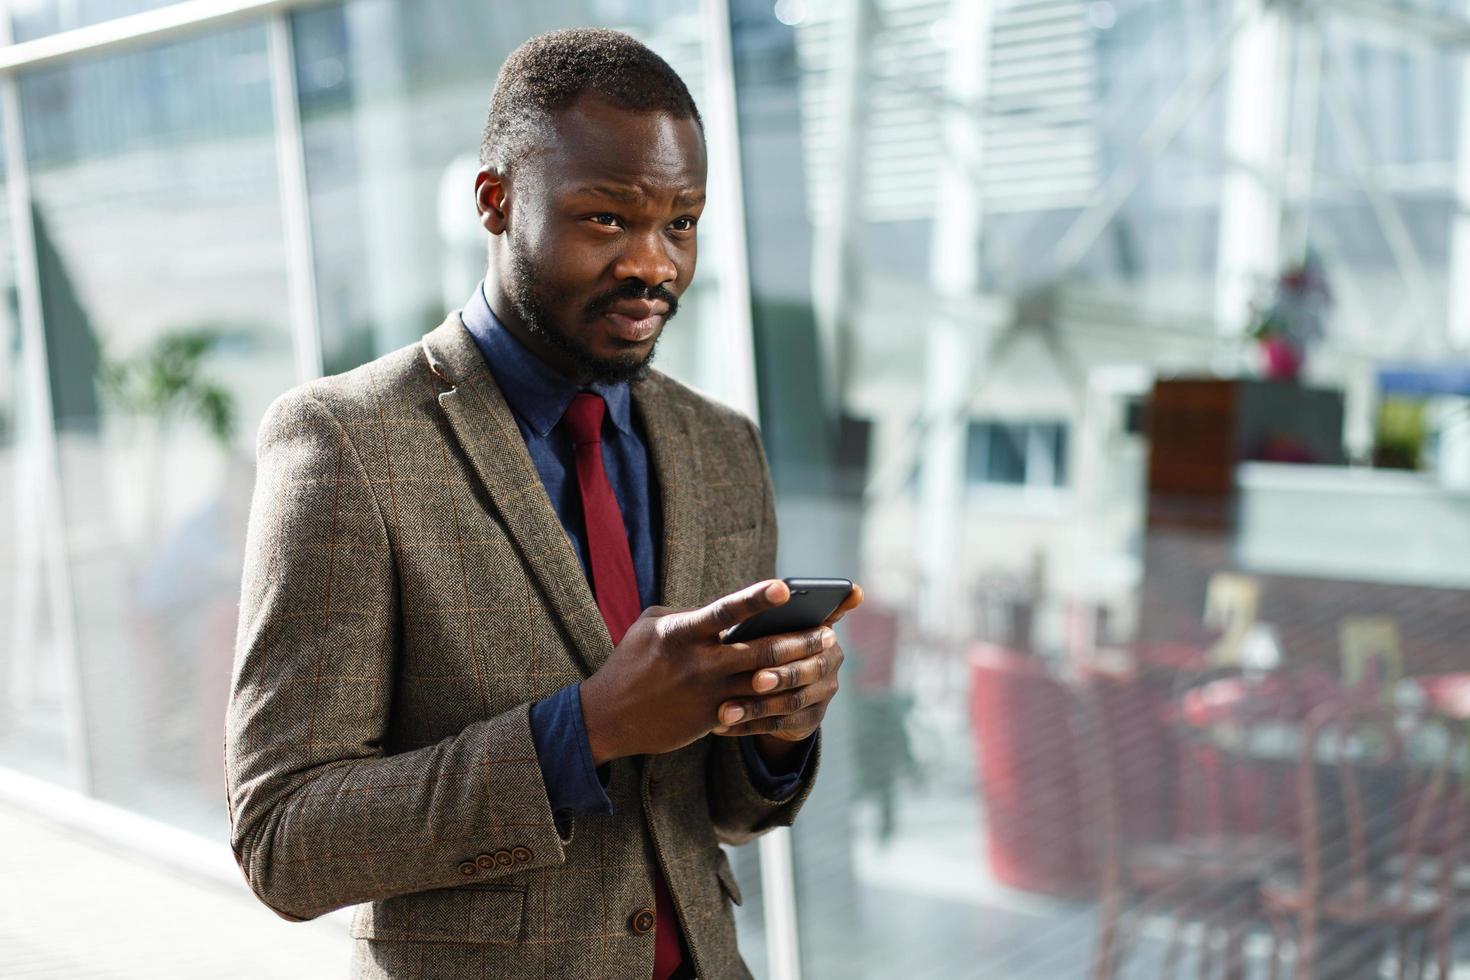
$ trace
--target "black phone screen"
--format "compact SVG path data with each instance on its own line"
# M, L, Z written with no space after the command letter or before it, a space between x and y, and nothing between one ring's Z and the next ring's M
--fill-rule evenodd
M850 580L838 578L785 578L791 593L790 599L784 604L757 614L727 630L722 639L722 643L744 642L766 636L811 629L821 625L850 593L853 584Z

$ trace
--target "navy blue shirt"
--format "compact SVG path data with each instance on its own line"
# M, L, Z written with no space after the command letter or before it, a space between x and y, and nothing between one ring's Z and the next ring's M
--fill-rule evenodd
M602 396L608 406L601 436L604 465L623 517L643 608L656 604L660 591L656 555L661 519L658 495L651 491L647 445L633 418L629 384L577 386L544 363L498 322L480 284L461 313L462 321L480 350L508 404L555 511L590 580L590 565L572 442L559 421L578 390L591 390ZM531 706L530 725L551 808L561 828L576 814L613 812L604 783L592 762L576 683ZM740 739L742 752L756 788L770 799L783 799L794 791L809 761L812 739L790 772L773 773L748 738Z

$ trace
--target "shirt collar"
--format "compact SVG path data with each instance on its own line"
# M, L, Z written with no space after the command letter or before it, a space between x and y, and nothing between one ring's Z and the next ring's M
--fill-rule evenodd
M590 390L602 396L607 404L607 416L622 433L632 435L629 383L577 385L553 369L532 352L501 323L489 306L482 280L461 312L461 319L474 340L509 405L539 437L545 438L560 420L572 399L579 391Z

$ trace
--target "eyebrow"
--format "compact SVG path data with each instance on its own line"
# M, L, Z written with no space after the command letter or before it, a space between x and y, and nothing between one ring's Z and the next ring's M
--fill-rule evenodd
M641 202L644 196L640 191L630 188L617 187L606 185L586 185L575 189L574 193L601 196L626 204L637 204Z
M629 205L637 205L642 203L646 196L642 191L635 188L619 187L608 185L584 185L575 189L573 193L600 196ZM679 206L691 206L705 203L706 193L701 189L686 189L675 194L674 201Z

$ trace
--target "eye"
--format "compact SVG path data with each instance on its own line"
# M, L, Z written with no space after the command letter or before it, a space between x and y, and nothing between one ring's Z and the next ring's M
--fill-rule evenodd
M693 231L696 223L696 218L689 216L684 216L674 220L671 224L673 230L681 232Z
M606 213L589 215L589 220L605 227L621 227L622 221L617 215Z

